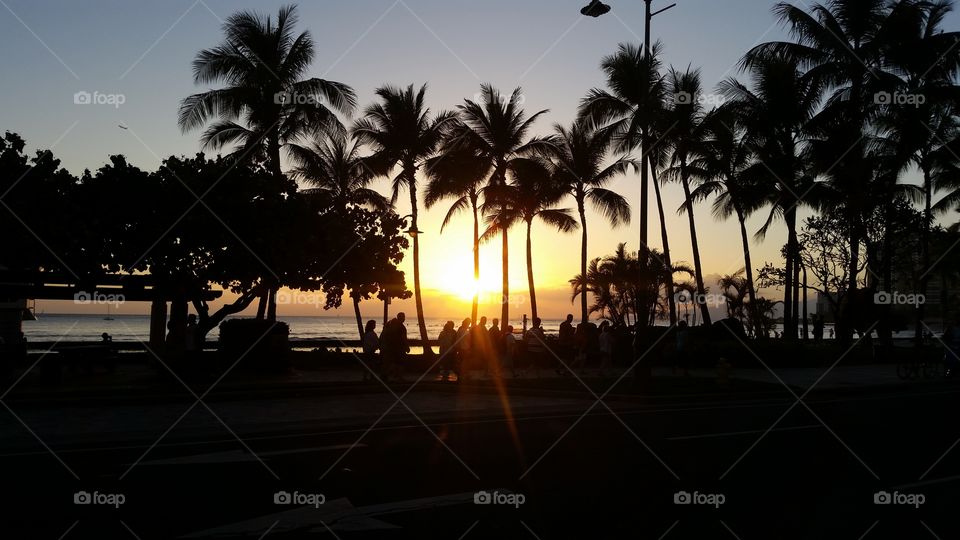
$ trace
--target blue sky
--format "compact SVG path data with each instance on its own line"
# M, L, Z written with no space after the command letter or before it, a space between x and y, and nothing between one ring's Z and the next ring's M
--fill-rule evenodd
M77 174L104 164L109 154L122 153L133 163L150 170L170 154L192 154L199 150L198 132L180 133L175 121L180 99L202 89L193 85L190 64L197 51L220 43L222 19L243 8L273 14L284 2L236 0L92 0L88 1L0 0L0 95L0 129L21 133L31 149L52 147L66 168ZM522 85L528 110L551 109L536 129L546 133L554 122L569 123L579 100L590 87L604 85L598 62L621 43L642 41L643 2L639 0L608 0L614 11L598 19L581 17L578 11L587 0L356 0L318 0L299 3L300 29L311 31L318 51L310 74L353 85L363 105L371 101L374 89L384 83L399 85L429 83L428 101L434 109L449 109L478 92L481 82L490 82L505 92ZM679 0L678 6L654 18L653 37L664 41L666 65L701 67L706 87L738 73L736 64L744 52L756 43L785 37L770 11L773 2L750 0ZM471 256L467 222L438 234L445 207L427 212L424 258L440 262L424 276L425 286L446 274L445 263L458 269ZM543 229L535 255L544 289L553 289L558 310L570 304L566 280L578 271L576 257L557 257L557 246L576 254L579 235L560 237ZM698 216L705 269L710 273L730 273L742 266L736 223L714 223L705 206ZM682 202L678 187L667 186L665 193L674 260L691 260L686 219L673 212ZM621 240L637 248L637 222L613 232L592 214L590 257L610 253ZM73 95L79 91L123 95L123 105L75 105ZM525 290L522 235L514 234L511 280ZM782 242L776 229L765 243L754 245L756 266L774 258ZM484 270L494 283L500 280L497 248L484 248ZM612 186L634 202L639 197L638 179L630 175ZM652 222L651 239L659 239L659 228ZM958 18L953 14L946 25L955 28ZM762 218L758 216L751 225L754 231ZM670 2L655 1L655 9Z

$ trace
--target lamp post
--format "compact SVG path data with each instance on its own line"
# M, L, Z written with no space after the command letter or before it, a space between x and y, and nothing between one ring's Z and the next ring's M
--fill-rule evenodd
M646 146L646 127L641 129L642 151L642 157L640 211L640 226L641 246L646 246L648 241L648 210L649 188L649 159ZM649 61L651 50L651 21L653 17L676 6L676 2L654 12L651 12L652 0L643 0L645 5L644 52ZM611 7L599 0L592 0L588 5L581 9L581 14L596 18L609 12ZM644 250L641 249L641 257Z

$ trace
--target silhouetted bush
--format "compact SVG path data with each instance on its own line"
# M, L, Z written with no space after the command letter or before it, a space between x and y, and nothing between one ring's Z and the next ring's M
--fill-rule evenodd
M243 371L270 372L281 371L290 367L289 327L287 323L253 319L230 319L220 324L219 350L222 361L230 365L240 361L235 369Z

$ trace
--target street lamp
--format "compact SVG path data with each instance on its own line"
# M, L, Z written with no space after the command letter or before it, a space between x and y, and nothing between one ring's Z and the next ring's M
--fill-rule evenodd
M412 221L413 215L411 214L401 218L405 223L407 219L411 219L411 226L404 232L410 236L415 237L424 233L424 231L420 230L412 225Z
M648 245L648 224L649 176L648 170L649 166L649 159L646 148L642 148L641 188L640 231L642 247ZM648 60L651 52L651 19L656 15L675 7L676 2L654 12L651 12L652 0L643 0L645 4L645 23L644 50ZM593 17L598 17L610 11L611 7L599 0L592 0L588 5L581 9L581 14ZM641 139L646 143L646 130L644 128Z

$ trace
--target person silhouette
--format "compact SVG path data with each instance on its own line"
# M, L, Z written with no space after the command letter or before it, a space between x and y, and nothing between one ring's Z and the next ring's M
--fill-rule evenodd
M380 340L376 332L376 320L369 320L366 324L362 342L362 347L363 361L366 366L363 371L363 376L362 381L374 380L380 371L380 363L376 353L380 348Z
M445 381L449 380L449 375L456 369L456 348L457 332L454 328L454 321L447 321L444 326L438 337L439 351L441 362L440 368L441 380Z

